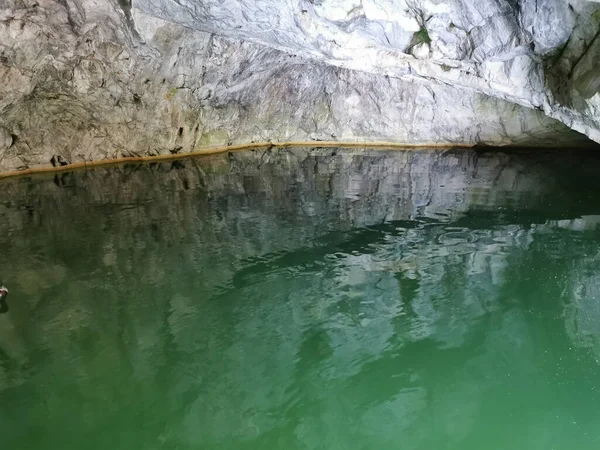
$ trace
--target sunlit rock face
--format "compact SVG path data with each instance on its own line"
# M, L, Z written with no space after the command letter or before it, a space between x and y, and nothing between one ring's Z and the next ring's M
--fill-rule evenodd
M579 0L568 2L561 0L521 0L517 1L495 0L474 1L470 0L291 0L274 3L266 0L193 0L183 3L170 0L133 0L134 13L139 10L191 28L253 41L343 67L406 79L423 78L464 88L538 109L599 141L600 75L594 64L600 54L600 42L596 38L600 30L600 8L596 3Z
M582 135L570 131L567 125L597 140L598 110L597 80L594 63L598 45L598 3L553 1L508 3L495 0L473 3L466 2L340 1L174 1L49 0L0 1L0 170L46 166L55 154L65 163L129 156L178 153L200 150L208 146L263 141L315 140L378 141L410 143L564 146L587 144Z

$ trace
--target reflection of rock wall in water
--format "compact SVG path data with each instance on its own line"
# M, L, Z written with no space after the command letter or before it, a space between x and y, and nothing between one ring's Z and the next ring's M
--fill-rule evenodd
M25 179L2 182L0 245L4 252L1 274L11 289L11 311L0 317L0 348L11 362L0 369L0 395L10 389L34 389L48 404L45 415L16 404L7 415L0 406L0 415L7 424L25 420L46 432L47 439L75 416L81 417L80 431L96 432L111 415L111 404L140 414L159 442L175 443L180 439L206 446L235 431L240 438L249 438L284 425L267 410L274 405L306 418L304 423L289 423L299 440L310 446L318 430L323 443L334 445L335 437L317 424L330 424L332 430L351 421L358 437L381 408L390 410L396 426L405 427L411 443L424 442L423 430L432 423L447 423L449 439L458 439L475 426L467 420L484 402L486 389L498 381L476 372L481 363L499 371L512 351L533 352L533 339L527 335L524 305L510 305L510 288L534 270L526 264L533 247L551 258L580 235L575 230L556 243L552 231L568 224L550 219L581 216L590 205L567 203L573 193L561 170L570 164L568 157L440 152L341 152L305 150L239 153L171 164L78 172L34 182ZM420 352L454 351L479 333L488 337L463 373L436 374ZM359 396L365 375L389 371L381 356L392 354L413 363L408 369L399 365L396 382L369 402ZM361 416L320 417L319 389L334 389L340 401L366 403ZM47 390L36 374L68 366L73 372L69 387L80 394L77 403L65 405L60 391ZM145 391L161 392L173 422L156 424L151 405L142 404ZM313 406L296 403L298 392L286 390L294 379L316 398ZM473 401L457 419L446 405L467 392ZM394 432L391 422L378 424L376 440L385 448ZM50 354L35 374L26 369L33 350ZM133 380L129 387L110 383L115 373ZM551 200L554 206L528 219L524 215ZM324 322L321 331L307 334L305 324ZM436 405L437 418L424 415L429 401ZM535 370L533 358L530 365L512 368L517 374ZM477 219L479 211L493 212L493 220ZM170 366L174 351L185 364ZM145 296L145 302L129 301L133 294ZM316 350L321 363L308 365ZM252 354L266 355L260 362L249 359ZM576 186L586 186L586 177L579 176ZM583 157L578 164L594 165ZM321 384L308 384L316 377Z
M573 262L571 279L566 283L564 296L566 300L565 309L565 322L569 335L576 346L588 347L592 348L600 361L600 283L598 256ZM590 252L598 251L597 247Z

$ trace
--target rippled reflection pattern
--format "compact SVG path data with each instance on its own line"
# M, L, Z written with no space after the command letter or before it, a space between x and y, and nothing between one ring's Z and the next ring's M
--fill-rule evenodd
M1 277L11 294L0 307L0 419L3 443L9 448L46 449L508 449L599 449L600 441L600 198L596 193L600 159L592 153L513 153L461 151L401 151L306 149L234 153L156 165L131 166L2 182L0 214Z

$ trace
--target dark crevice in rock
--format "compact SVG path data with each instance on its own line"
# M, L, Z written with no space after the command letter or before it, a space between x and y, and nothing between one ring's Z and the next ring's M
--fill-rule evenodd
M11 147L15 146L18 141L19 138L18 137L16 134L11 134L10 137L11 137L11 141L9 147L7 148L13 148Z
M118 5L122 11L125 17L126 23L130 31L136 39L141 41L143 40L136 29L134 20L131 12L132 6L132 0L116 0Z
M588 45L587 44L584 50L581 54L575 61L571 70L567 76L570 80L572 77L574 72L579 64L585 57L593 46L600 35L600 28Z
M50 160L50 162L54 168L55 167L66 166L70 164L68 160L62 156L60 155L54 155Z
M73 16L68 0L57 0L59 4L63 6L65 9L67 13L67 22L72 31L76 34L78 34L79 30L79 26Z

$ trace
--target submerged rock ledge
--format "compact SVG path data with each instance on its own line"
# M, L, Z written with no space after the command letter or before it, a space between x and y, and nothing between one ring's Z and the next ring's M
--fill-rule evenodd
M257 0L191 0L185 3L166 0L0 0L0 170L7 171L119 158L192 153L212 146L291 141L395 142L401 144L556 146L585 146L600 141L600 78L594 61L600 56L600 6L597 2L550 0L486 1L376 0L291 0L280 2Z

